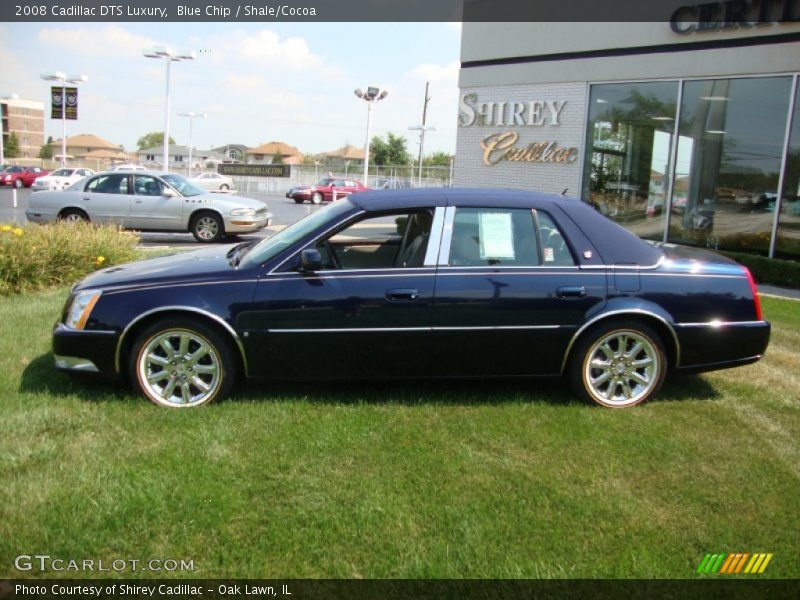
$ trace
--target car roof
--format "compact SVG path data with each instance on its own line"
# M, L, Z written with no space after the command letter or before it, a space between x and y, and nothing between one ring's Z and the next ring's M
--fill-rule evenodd
M409 208L456 206L469 207L482 207L523 208L562 213L572 221L590 241L605 264L636 265L649 266L657 263L663 255L660 249L648 243L577 198L523 190L480 188L417 188L419 189L372 190L350 195L349 200L364 211L373 212Z

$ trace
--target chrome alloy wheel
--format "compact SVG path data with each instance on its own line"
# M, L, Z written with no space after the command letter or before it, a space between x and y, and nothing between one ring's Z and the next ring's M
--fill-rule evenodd
M662 366L660 356L653 341L641 333L629 330L615 330L597 340L586 354L586 358L583 365L583 376L586 389L596 401L607 406L623 407L635 404L646 398L657 384Z
M137 375L143 391L155 402L164 406L177 407L191 407L210 401L214 396L219 388L222 376L222 363L218 352L207 339L195 332L182 329L175 329L161 332L150 339L140 351L137 362Z
M197 221L195 225L195 230L198 237L204 240L213 240L219 235L219 226L217 222L213 217L207 216L201 216Z
M81 222L84 220L79 213L75 212L71 212L64 216L62 220L65 222L73 223L77 222Z

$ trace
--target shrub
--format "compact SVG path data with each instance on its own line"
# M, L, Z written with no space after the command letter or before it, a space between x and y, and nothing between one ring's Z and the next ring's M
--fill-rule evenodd
M59 223L45 226L29 225L21 227L10 225L0 225L0 296L67 283L72 283L91 272L110 265L131 261L136 258L137 235L129 232L124 232L113 226L97 226L79 223Z
M772 259L757 255L737 252L721 252L745 266L749 269L758 283L771 284L789 288L800 289L800 263L786 260Z

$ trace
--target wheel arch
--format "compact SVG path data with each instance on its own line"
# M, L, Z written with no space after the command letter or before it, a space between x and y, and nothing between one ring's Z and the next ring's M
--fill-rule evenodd
M68 211L72 211L81 213L86 216L87 221L91 220L87 211L83 208L79 206L72 205L68 205L63 207L59 210L57 214L57 218L61 218L64 213Z
M224 217L222 213L217 208L205 207L199 207L192 211L189 215L187 223L190 228L195 218L197 218L200 214L208 212L208 213L212 213L219 217L222 221L224 226Z
M611 321L621 321L628 320L638 321L649 326L659 335L664 346L667 356L668 369L674 368L680 364L680 344L676 333L669 319L665 316L653 310L639 307L635 308L623 308L606 311L589 319L577 330L568 343L561 366L561 374L565 372L571 358L573 350L578 340L587 335L594 329Z
M239 351L233 353L238 357L237 366L244 373L245 377L249 377L247 359L243 344L239 336L232 326L219 316L199 308L182 306L166 306L144 312L131 321L123 330L117 342L115 354L115 368L118 374L124 374L123 365L138 335L147 327L154 322L168 316L179 317L186 317L198 320L220 333Z

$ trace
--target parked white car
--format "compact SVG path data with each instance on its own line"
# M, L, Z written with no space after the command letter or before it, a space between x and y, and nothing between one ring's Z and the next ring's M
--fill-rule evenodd
M266 204L258 200L226 194L211 194L199 188L187 179L177 174L152 171L139 172L109 171L91 176L74 184L67 190L58 192L46 191L31 194L26 215L28 220L37 223L47 223L59 220L117 224L123 228L144 231L189 232L200 242L219 242L228 234L252 233L270 225L272 217Z
M146 168L142 166L133 164L121 164L115 166L110 170L115 171L146 171Z
M45 176L36 179L31 187L33 191L51 190L55 191L64 190L82 179L95 173L92 169L84 168L63 168L52 172Z
M206 190L217 190L226 191L234 188L234 183L232 178L214 172L212 173L201 173L192 178L191 181L198 186Z

